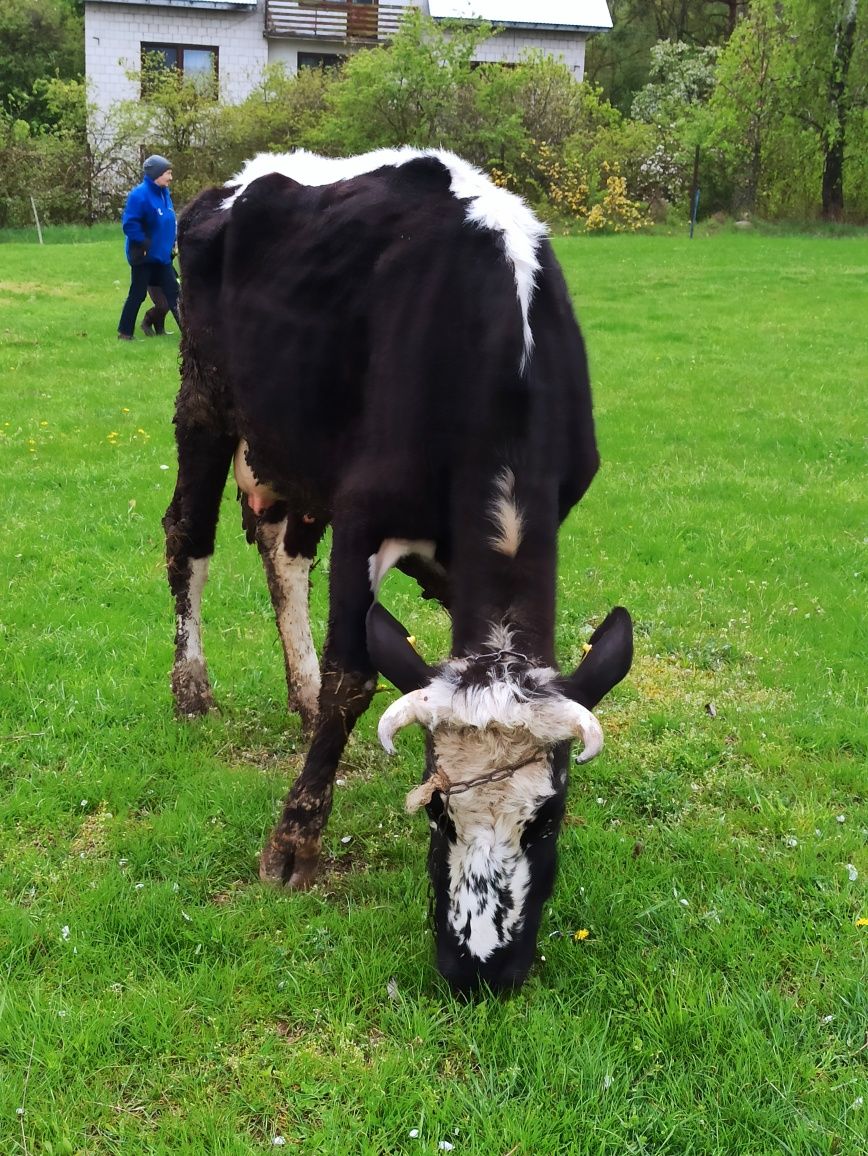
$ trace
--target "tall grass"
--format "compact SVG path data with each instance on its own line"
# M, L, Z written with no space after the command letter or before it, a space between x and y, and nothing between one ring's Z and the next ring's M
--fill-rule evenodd
M0 252L0 645L0 1153L254 1153L276 1145L314 1154L433 1152L446 1142L458 1153L854 1154L865 1151L868 1002L865 985L868 905L865 603L868 238L722 236L564 239L557 245L589 344L603 470L562 533L558 648L568 667L594 623L616 601L630 606L638 626L635 670L600 711L608 742L602 757L574 774L556 891L545 915L538 963L525 989L509 1001L455 1002L433 969L424 866L425 818L404 815L402 797L419 773L418 742L408 735L396 763L377 750L374 729L384 694L356 730L342 767L321 884L307 895L276 895L256 882L256 855L303 752L297 722L285 716L281 655L256 554L244 546L230 486L205 607L206 644L220 712L192 726L173 721L168 685L173 623L163 572L160 518L173 488L172 410L177 339L115 341L128 275L118 239L43 246L11 241ZM383 594L433 659L443 654L448 622L394 575ZM314 633L323 637L327 561L315 572Z

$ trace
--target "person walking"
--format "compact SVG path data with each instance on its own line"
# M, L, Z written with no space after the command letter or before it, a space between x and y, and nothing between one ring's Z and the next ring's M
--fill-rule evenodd
M118 340L133 340L136 318L150 288L160 292L180 329L178 306L178 279L172 260L176 234L176 219L169 188L173 177L171 161L156 154L147 158L143 165L143 180L128 195L122 219L122 227L126 238L125 251L131 270L130 288L118 323ZM149 310L142 330L149 336L159 332Z

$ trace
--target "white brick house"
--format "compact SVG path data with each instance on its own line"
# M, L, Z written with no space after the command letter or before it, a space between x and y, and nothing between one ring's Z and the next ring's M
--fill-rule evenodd
M365 47L388 41L397 28L403 11L412 4L435 18L478 17L498 26L503 31L478 46L479 61L515 62L526 49L539 49L563 59L578 81L583 77L586 39L591 33L612 28L606 0L415 0L376 3L366 0L158 0L87 0L85 7L86 72L93 104L105 113L118 101L139 98L137 83L127 75L140 69L143 52L158 52L188 75L216 68L221 99L238 103L253 89L266 63L283 62L291 73L302 67L328 64Z

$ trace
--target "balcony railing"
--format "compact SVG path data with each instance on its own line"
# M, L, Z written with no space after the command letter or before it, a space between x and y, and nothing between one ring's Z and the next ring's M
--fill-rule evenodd
M387 41L394 36L409 7L399 4L332 2L325 0L319 3L302 0L266 0L265 33L267 37L313 38L344 42L373 43Z

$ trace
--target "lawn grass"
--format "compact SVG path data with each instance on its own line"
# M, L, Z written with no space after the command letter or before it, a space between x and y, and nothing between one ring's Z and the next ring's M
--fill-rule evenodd
M168 682L174 620L163 573L161 518L173 486L172 402L177 383L176 339L115 341L128 274L117 237L43 246L13 240L0 248L0 591L0 1154L253 1153L284 1146L304 1153L432 1153L445 1141L459 1154L853 1154L865 1152L868 1135L868 926L868 845L865 604L868 237L563 238L556 243L589 343L603 471L563 531L557 644L564 666L574 663L594 621L618 601L631 608L638 628L635 669L599 711L608 740L601 758L574 773L557 887L543 920L538 966L512 1000L454 1001L433 968L424 861L426 818L403 813L403 796L419 774L419 738L402 735L400 759L388 762L374 739L385 692L356 730L341 769L322 882L307 895L276 895L256 882L256 856L303 751L297 722L285 716L282 660L257 554L244 546L230 486L205 605L205 639L220 712L191 726L173 721ZM444 653L447 622L395 574L383 594L432 659ZM315 573L313 632L323 637L327 560Z

